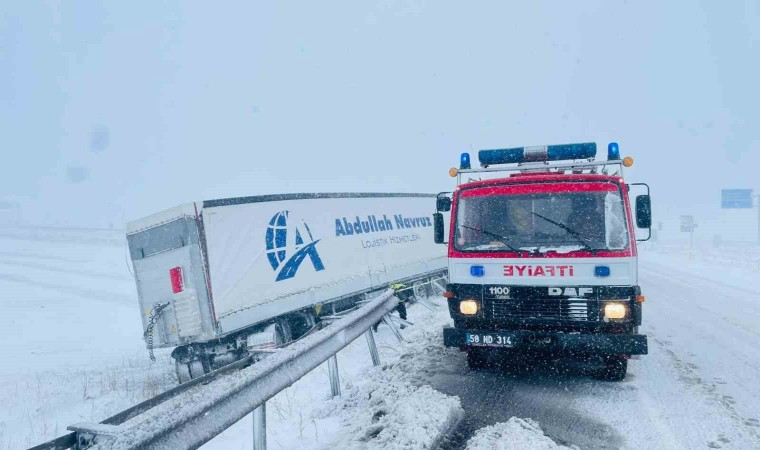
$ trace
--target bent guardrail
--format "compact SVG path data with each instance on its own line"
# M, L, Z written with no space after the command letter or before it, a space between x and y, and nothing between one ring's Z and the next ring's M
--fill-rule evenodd
M171 390L122 412L98 424L82 423L68 427L73 433L33 448L38 449L92 448L113 449L159 449L196 448L207 442L253 411L254 449L264 449L266 445L265 424L265 402L329 359L328 365L333 396L339 395L339 385L336 353L364 333L366 337L373 363L379 366L379 358L371 329L372 325L382 320L398 333L388 314L397 306L398 300L391 288L328 326L254 364L253 355Z

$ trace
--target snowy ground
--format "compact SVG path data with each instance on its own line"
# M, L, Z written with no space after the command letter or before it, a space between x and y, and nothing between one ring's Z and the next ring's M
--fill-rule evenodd
M493 370L474 372L467 369L464 354L453 355L431 367L422 381L443 392L461 398L466 418L451 448L462 448L477 429L516 417L534 419L555 442L585 448L760 448L760 273L754 264L760 249L727 252L709 248L694 251L690 257L686 248L675 246L647 248L641 256L640 281L646 297L643 332L649 336L650 353L630 361L628 378L622 383L603 383L587 377L590 366L572 361L542 361L526 368L525 374L509 375Z
M8 362L0 368L0 450L27 447L64 434L69 423L96 422L175 385L173 366L166 350L157 352L158 362L150 364L144 347L134 285L126 263L123 233L109 231L0 228L0 292L5 313L0 318L0 350ZM373 368L365 340L361 338L338 354L343 396L331 400L326 366L320 367L268 402L267 415L269 448L428 448L460 420L462 412L458 399L416 385L417 358L410 358L429 342L440 342L439 331L448 316L438 313L438 322L406 330L407 343L399 343L384 325L376 336L383 367ZM204 447L209 448L251 448L251 419L247 417ZM431 314L422 307L410 308L410 319L424 322Z
M174 384L167 353L160 352L160 363L150 365L141 338L141 323L135 301L135 287L125 261L123 233L111 231L0 228L0 304L3 312L0 316L0 350L4 363L0 365L0 449L26 447L63 434L67 425L79 421L99 421L135 403L155 395Z
M441 347L441 327L450 320L444 308L433 314L418 305L409 310L415 326L403 331L409 343L399 344L383 325L377 336L383 367L373 369L363 337L338 354L343 396L330 400L326 366L319 368L267 403L269 448L424 448L462 416L452 440L444 443L444 448L490 449L579 447L586 448L760 448L760 253L760 248L715 249L706 244L690 252L682 245L645 244L642 249L640 277L646 299L643 332L650 336L650 354L631 361L628 378L623 383L603 383L589 378L586 364L569 361L544 361L527 367L523 374L509 375L496 370L470 371L461 352ZM26 447L65 433L66 424L85 421L98 421L175 384L167 351L158 352L158 363L150 364L143 346L133 281L126 267L123 233L93 230L0 229L0 348L5 362L0 367L0 450ZM247 417L204 447L213 449L251 448L251 420Z

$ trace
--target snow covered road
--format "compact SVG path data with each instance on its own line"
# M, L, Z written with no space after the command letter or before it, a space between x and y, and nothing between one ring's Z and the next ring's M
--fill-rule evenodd
M587 448L760 448L760 289L747 283L735 285L708 271L705 275L680 268L677 262L662 263L656 253L642 257L640 280L647 298L642 332L649 336L650 353L631 361L628 376L623 383L600 382L587 377L588 365L572 361L543 361L532 365L519 374L506 374L498 370L472 371L467 367L464 353L449 353L425 373L423 382L444 393L459 396L465 411L465 420L455 442L450 443L449 448L462 448L477 429L516 417L534 419L555 442Z
M620 383L600 382L588 377L589 365L571 360L535 362L516 375L496 370L471 371L467 366L464 353L442 347L441 327L450 321L445 307L434 313L416 305L408 310L414 326L403 331L408 343L399 344L384 325L376 336L384 367L372 368L364 339L357 340L339 354L343 398L330 399L326 367L320 367L268 402L268 431L270 448L416 448L433 441L439 427L456 419L460 403L465 416L445 449L471 449L554 448L540 430L558 444L583 448L760 448L760 250L737 252L703 251L692 258L670 251L643 251L639 278L646 298L642 332L649 336L649 354L630 361L628 378ZM0 450L24 448L64 433L67 424L84 421L97 421L175 385L168 351L157 351L158 362L151 365L145 353L132 279L125 265L122 232L33 230L0 233L0 294L6 314L0 316L0 347L7 363L0 365ZM204 447L209 449L251 448L250 419L244 419ZM422 427L420 433L409 427L412 420ZM443 410L452 416L439 420Z

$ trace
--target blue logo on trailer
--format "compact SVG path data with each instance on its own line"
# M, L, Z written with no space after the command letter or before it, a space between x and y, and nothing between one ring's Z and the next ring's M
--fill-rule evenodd
M275 281L280 281L294 277L303 261L309 256L316 271L321 271L325 268L317 251L316 246L320 239L315 240L308 226L303 220L299 220L289 217L289 211L281 211L272 217L266 230L266 246L268 259L277 276Z
M731 209L735 208L748 209L753 207L752 195L753 191L752 189L722 189L721 206L723 208Z

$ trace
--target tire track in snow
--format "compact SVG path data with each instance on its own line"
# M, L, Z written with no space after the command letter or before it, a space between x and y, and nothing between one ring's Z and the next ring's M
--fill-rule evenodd
M756 296L760 296L760 291L742 286L737 286L724 282L708 278L701 278L682 270L676 269L670 266L656 263L651 261L646 263L646 265L642 264L639 270L648 273L648 275L655 275L664 276L666 273L668 277L673 278L674 275L682 280L686 279L693 286L695 281L704 285L711 285L720 287L748 293ZM656 266L657 268L651 268L646 266Z
M667 423L661 411L657 407L657 403L647 391L639 388L637 391L639 401L641 402L645 412L649 418L649 422L655 430L660 438L658 444L663 448L674 449L683 447L675 432Z
M733 397L721 394L715 385L705 382L705 378L698 372L698 368L695 364L686 362L679 357L677 353L672 350L669 345L657 338L652 339L668 357L672 362L679 374L682 381L687 384L700 389L703 396L707 398L724 409L728 416L733 419L739 429L743 429L757 441L758 446L760 446L760 435L754 426L749 425L754 419L747 419L737 412L734 406L735 402ZM729 442L725 435L721 435L718 439L721 443L725 444ZM720 444L715 442L709 442L710 448L721 448Z
M748 300L746 293L754 291L722 284L677 271L663 270L656 271L647 268L643 279L652 291L654 302L648 311L656 313L646 323L652 332L658 327L668 334L650 333L650 341L653 345L649 353L660 353L670 361L669 365L675 369L682 383L710 404L715 405L740 436L745 449L748 441L754 442L751 447L760 449L760 430L757 419L749 416L756 414L758 394L757 377L750 375L760 373L760 356L758 334L739 321L750 321L758 311L758 302ZM706 444L710 448L719 448L726 445L736 448L727 435L725 429ZM744 410L744 414L739 412L737 405ZM694 359L698 365L686 359Z
M78 275L95 278L102 278L117 281L131 281L130 277L118 275L110 273L64 268L50 265L37 263L16 261L11 261L6 260L0 261L0 265L6 265L16 267L21 267L46 271L49 272Z
M5 256L15 258L35 259L42 260L47 260L61 262L78 263L82 263L88 261L84 259L73 259L54 256L36 254L34 253L18 252L0 251L0 256Z
M539 423L546 435L560 445L576 445L586 449L621 448L626 440L611 426L590 416L576 404L577 398L598 395L599 382L586 379L587 364L564 360L556 361L540 360L527 363L521 373L508 374L497 368L474 371L466 366L464 353L448 353L443 361L439 359L421 382L449 395L455 395L459 397L465 410L465 417L453 438L442 446L441 450L458 450L463 448L476 431L486 426L508 421L512 417L529 418Z
M121 303L138 305L133 296L129 295L101 290L78 287L47 282L18 275L0 274L0 280L1 280L49 289L83 298L90 299L110 303L108 299L114 299Z

